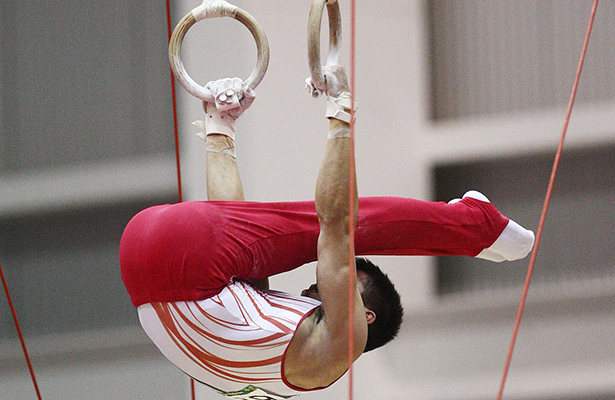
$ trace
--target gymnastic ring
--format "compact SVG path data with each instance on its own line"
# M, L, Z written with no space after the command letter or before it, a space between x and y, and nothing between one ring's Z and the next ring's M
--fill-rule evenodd
M315 89L313 93L313 97L319 97L321 92L325 90L325 78L322 72L320 57L320 35L322 19L325 3L327 6L329 25L329 50L326 66L339 65L341 53L341 29L342 25L339 5L338 0L314 0L310 10L308 25L308 59L312 83Z
M257 63L251 74L244 82L244 86L255 89L262 80L267 70L269 61L269 47L266 35L255 19L247 12L223 0L204 0L202 4L194 9L183 17L173 31L169 44L169 59L171 67L180 84L191 94L202 100L207 100L205 88L197 83L188 75L181 59L181 47L184 37L191 26L202 19L224 17L232 17L247 27L256 41L257 49Z

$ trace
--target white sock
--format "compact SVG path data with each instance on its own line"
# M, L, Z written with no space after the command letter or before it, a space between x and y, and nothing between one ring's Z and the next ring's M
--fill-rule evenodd
M535 237L533 232L524 228L511 219L508 224L500 235L492 245L479 253L476 257L479 258L497 262L506 261L511 261L521 259L527 256L532 249L534 243Z
M518 260L527 256L533 247L535 237L533 232L524 228L514 221L510 219L508 224L493 244L479 253L475 258L479 258L497 262ZM465 193L462 198L473 198L485 202L490 202L488 198L480 192L472 190ZM448 204L453 204L463 199L452 199Z

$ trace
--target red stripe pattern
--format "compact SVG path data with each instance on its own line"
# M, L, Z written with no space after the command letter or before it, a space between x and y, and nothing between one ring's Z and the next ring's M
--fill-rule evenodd
M282 396L293 395L299 393L285 385L282 378L282 363L284 355L297 327L304 317L321 304L318 300L274 291L262 292L245 283L237 281L229 285L219 294L206 300L193 301L148 303L138 308L140 321L147 334L168 359L190 376L224 393L242 391L248 384Z

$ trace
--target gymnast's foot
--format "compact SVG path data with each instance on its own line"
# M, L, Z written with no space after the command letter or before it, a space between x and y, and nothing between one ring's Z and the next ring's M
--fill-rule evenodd
M493 244L479 253L476 257L479 258L497 262L518 260L527 256L532 249L534 243L535 237L533 232L524 228L514 221L510 219L508 224ZM489 202L488 198L478 191L468 191L462 198L473 198L485 202ZM462 199L453 199L448 204L454 204Z

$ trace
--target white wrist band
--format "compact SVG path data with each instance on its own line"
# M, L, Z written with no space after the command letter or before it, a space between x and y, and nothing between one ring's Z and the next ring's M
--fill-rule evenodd
M351 99L349 92L343 92L337 97L327 97L326 117L330 119L336 119L350 124L352 118L350 112L353 107Z
M215 111L208 111L206 121L206 134L222 134L230 137L233 139L235 138L236 124L236 120L229 116L229 114L225 112Z
M351 133L350 126L348 125L343 125L345 126L341 126L329 131L328 135L328 139L343 138L349 138L351 137Z
M236 158L236 151L235 147L222 148L222 149L214 145L207 143L206 147L206 151L208 152L212 152L217 153L226 154L232 157L232 158Z
M212 111L206 112L206 120L201 122L201 120L193 122L193 125L205 132L200 132L196 135L204 139L205 135L214 134L218 134L225 135L234 140L235 136L236 120L231 117L226 112Z

